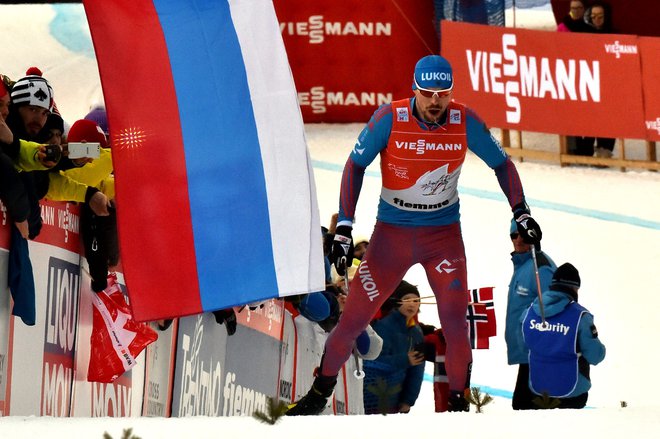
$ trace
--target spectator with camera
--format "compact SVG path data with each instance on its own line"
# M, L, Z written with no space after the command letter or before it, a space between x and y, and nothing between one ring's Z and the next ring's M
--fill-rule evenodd
M30 209L26 192L15 165L14 160L4 151L13 144L14 136L6 122L9 112L10 97L9 92L13 83L5 75L0 75L0 146L3 146L0 150L0 197L5 205L10 216L14 222L21 236L28 238L28 223L27 218Z
M49 150L46 146L34 142L39 132L44 126L49 113L53 109L52 89L39 70L31 67L25 77L13 82L3 77L3 87L9 94L9 106L4 117L6 125L12 134L4 133L1 144L3 166L2 196L21 236L26 239L33 239L39 234L41 227L41 218L34 178L30 171L43 170L56 165L57 150L53 149Z
M365 376L363 393L365 414L392 413L408 413L417 400L423 379L425 361L423 332L417 320L420 304L420 295L417 287L403 280L389 299L394 303L394 310L384 317L372 323L373 328L383 341L382 349L379 356L373 361L364 361Z
M73 156L72 149L77 146L81 147L74 159L85 165L48 174L48 187L44 198L55 201L70 201L86 203L95 215L108 217L111 201L114 197L114 182L112 156L106 137L101 128L91 121L82 119L77 121L72 125L67 138L67 143L63 144L63 156ZM56 135L57 130L47 125L48 133L44 133L44 141L59 145L61 138ZM49 118L49 120L57 115L53 114Z

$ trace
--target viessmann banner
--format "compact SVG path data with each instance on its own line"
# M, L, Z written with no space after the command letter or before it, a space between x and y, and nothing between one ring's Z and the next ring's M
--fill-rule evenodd
M653 130L646 127L656 118L644 113L641 65L651 58L652 53L642 54L639 37L628 35L604 35L563 33L494 27L452 22L442 22L442 54L452 62L455 76L455 99L473 107L490 126L538 132L622 138L647 138ZM645 75L654 74L649 80L658 82L658 62L655 58Z
M639 37L642 56L642 80L644 95L645 118L644 123L647 134L646 139L656 141L660 141L660 55L660 38L654 37Z
M349 3L333 0L273 0L294 79L304 122L366 122L379 105L410 96L414 66L419 58L438 51L438 39L433 23L433 2L429 0L364 0Z

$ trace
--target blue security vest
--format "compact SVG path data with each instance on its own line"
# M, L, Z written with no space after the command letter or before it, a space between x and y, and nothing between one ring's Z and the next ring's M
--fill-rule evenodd
M568 396L576 387L578 380L578 365L577 340L578 328L581 317L587 310L575 302L571 302L563 311L553 316L546 318L546 324L543 326L541 317L530 307L524 320L522 328L525 342L529 348L529 385L531 390L538 395L546 393L551 397L559 398Z

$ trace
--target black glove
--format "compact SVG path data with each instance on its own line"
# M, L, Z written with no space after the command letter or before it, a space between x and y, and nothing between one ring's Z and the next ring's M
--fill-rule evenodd
M341 276L345 276L345 268L351 266L353 261L354 247L352 236L352 228L349 226L338 226L336 230L331 252L330 255L330 261L335 266L337 273Z
M542 236L542 232L539 225L530 215L529 210L526 206L518 205L514 210L514 218L516 222L518 231L525 243L530 244L537 245L540 243Z

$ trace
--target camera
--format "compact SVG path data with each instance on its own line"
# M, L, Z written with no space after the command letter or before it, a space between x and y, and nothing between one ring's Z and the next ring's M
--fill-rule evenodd
M91 158L95 159L100 157L100 143L96 142L68 142L68 149L69 153L68 156L70 159L87 158Z
M61 150L59 145L55 144L50 144L45 146L45 156L44 161L55 162L55 163L59 162L59 161L61 157Z

